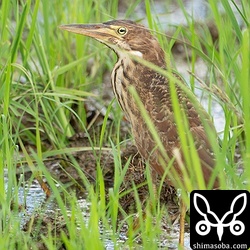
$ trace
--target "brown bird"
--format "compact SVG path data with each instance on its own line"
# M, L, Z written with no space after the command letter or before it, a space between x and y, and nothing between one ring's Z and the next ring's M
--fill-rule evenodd
M187 164L176 122L171 88L170 79L164 76L157 70L153 70L150 65L146 65L145 61L150 63L163 70L167 70L164 53L159 43L147 28L134 22L127 20L115 20L100 24L73 24L60 26L60 28L71 32L88 36L93 38L106 45L114 51L117 55L118 59L112 72L111 78L114 93L119 103L131 125L132 131L138 151L149 163L152 169L156 171L158 174L163 175L170 164L169 176L165 179L170 183L175 183L173 171L178 174L180 178L183 178L182 162L186 168L186 172L190 174ZM208 185L215 164L215 160L213 152L204 128L204 121L209 124L211 131L215 134L215 129L209 119L208 115L200 105L196 106L192 94L188 94L176 83L183 81L177 75L172 74L175 79L174 85L180 109L184 115L183 120L185 124L185 115L189 127L200 162L205 182ZM135 96L131 90L131 85L139 97L141 102L157 133L168 157L166 157L156 142L143 113ZM217 188L219 185L218 179L214 177L212 187Z

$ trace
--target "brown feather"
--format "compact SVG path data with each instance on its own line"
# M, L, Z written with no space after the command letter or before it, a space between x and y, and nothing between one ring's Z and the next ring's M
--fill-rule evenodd
M133 56L138 56L162 69L166 69L166 64L163 51L155 37L151 34L149 30L143 26L127 20L114 20L103 24L85 25L68 25L60 27L69 31L85 35L92 37L105 44L109 47L114 50L118 57L118 60L113 70L111 79L114 93L121 107L124 111L131 124L136 146L143 157L148 160L152 168L160 174L164 173L165 167L159 162L163 155L159 150L139 109L137 104L130 91L130 86L134 87L155 127L161 140L166 152L170 159L173 157L173 151L178 148L182 157L182 161L186 165L183 155L181 144L175 120L174 112L171 98L169 80L160 74L141 64ZM188 127L193 137L198 155L199 156L205 181L208 183L213 169L215 165L215 158L204 128L201 117L205 118L206 122L210 124L211 130L216 133L213 125L210 121L208 115L201 106L193 105L193 99L189 97L192 93L187 95L180 87L176 85L176 91L181 110L185 113L188 123ZM182 172L177 161L172 164L178 174L182 177ZM217 178L213 187L218 187L219 183ZM173 74L179 82L181 78ZM166 166L170 160L166 160Z

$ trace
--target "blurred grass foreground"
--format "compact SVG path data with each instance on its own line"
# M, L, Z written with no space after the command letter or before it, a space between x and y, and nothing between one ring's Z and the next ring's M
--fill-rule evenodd
M127 169L135 173L136 169L131 169L132 155L122 158L124 148L132 146L130 131L121 111L113 97L110 85L110 73L116 60L115 55L104 46L85 37L72 35L58 29L58 25L72 23L96 23L114 19L130 19L144 24L154 32L165 52L168 64L182 73L190 88L198 97L210 114L214 117L214 106L218 105L221 109L220 115L223 121L218 132L220 139L220 145L215 141L213 146L222 178L222 189L250 189L250 39L249 20L250 14L250 2L246 0L229 1L221 0L194 1L188 0L168 1L83 1L77 0L31 1L1 0L0 5L0 202L0 249L122 249L127 248L158 249L162 244L166 247L178 247L171 233L162 227L166 212L172 209L167 206L161 205L159 201L153 201L153 192L148 167L141 173L145 181L138 186L134 177L127 186L125 182ZM27 202L32 186L37 180L49 194L32 213L27 212ZM139 222L139 228L133 228L133 215L124 209L119 200L126 196L133 192L133 205ZM147 186L149 199L142 203L139 188L143 186ZM112 160L111 168L107 170L103 166ZM52 216L49 220L46 215L53 210ZM196 186L191 180L190 191ZM23 222L24 216L28 216L28 222ZM159 189L165 190L162 181ZM51 170L56 168L52 175ZM188 204L188 195L185 199Z

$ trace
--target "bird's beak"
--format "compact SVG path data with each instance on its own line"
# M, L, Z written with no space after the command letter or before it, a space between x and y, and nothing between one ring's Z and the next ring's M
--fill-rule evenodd
M108 38L110 37L114 37L118 38L118 37L114 31L110 26L103 24L71 24L67 25L63 25L59 26L60 29L69 31L70 32L87 36L94 38L102 42L108 42Z

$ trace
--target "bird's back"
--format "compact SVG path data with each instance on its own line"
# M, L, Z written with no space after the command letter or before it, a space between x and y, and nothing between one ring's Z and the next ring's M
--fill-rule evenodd
M171 159L175 157L174 152L177 148L182 156L182 160L185 165L185 158L182 152L182 148L179 135L176 124L170 90L169 80L163 76L144 66L136 62L131 60L128 67L124 67L124 63L120 58L113 72L114 80L113 84L115 89L120 89L116 94L120 104L131 124L133 136L138 150L143 157L148 160L153 169L162 175ZM181 110L185 113L188 123L189 129L193 137L201 164L205 180L208 184L215 162L214 155L209 141L206 134L201 117L207 121L210 125L211 129L215 132L214 127L209 119L208 115L200 105L194 106L193 102L188 98L186 93L179 87L175 85L179 103ZM130 85L134 87L144 106L166 151L169 160L166 160L154 139L145 120L137 104L129 89ZM172 165L179 175L182 176L182 171L176 160ZM213 187L218 187L217 179ZM180 79L177 75L175 80L180 81ZM165 162L165 167L162 161L163 158Z
M171 94L169 80L134 58L142 59L162 69L166 68L170 71L164 57L165 54L157 40L147 28L134 22L127 20L113 20L102 24L74 24L61 26L61 28L78 34L82 34L93 38L105 44L117 54L118 60L112 73L112 85L116 97L131 124L134 138L139 151L142 155L158 173L163 174L167 165L172 158L176 156L175 152L179 151L181 159L185 166L189 165L185 159L183 152L183 143L181 143L177 127ZM215 165L215 161L213 152L204 128L201 117L207 117L207 114L200 105L194 105L193 99L177 85L175 85L178 100L183 117L186 117L188 122L187 126L183 127L186 133L191 132L201 164L202 170L207 184L212 171ZM147 113L154 126L157 133L164 147L169 159L165 159L163 155L154 139L142 113L130 90L132 85L136 91ZM182 177L181 165L175 160L173 164L173 169ZM206 123L210 123L209 119L205 118ZM212 124L211 124L212 131L216 132ZM218 186L217 179L214 187ZM186 147L192 147L189 143ZM164 162L159 160L164 158Z

